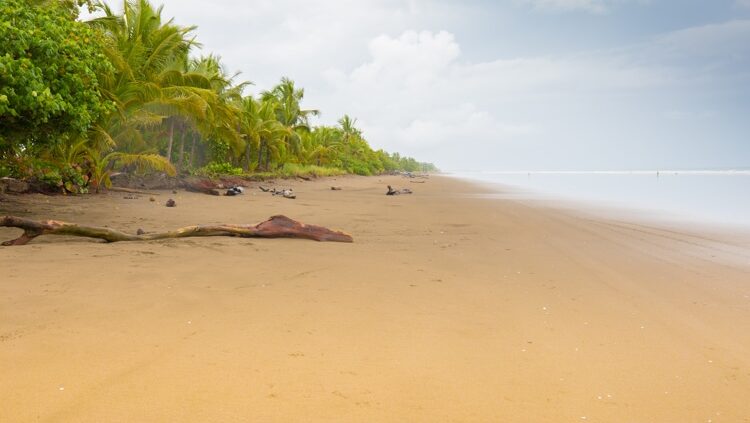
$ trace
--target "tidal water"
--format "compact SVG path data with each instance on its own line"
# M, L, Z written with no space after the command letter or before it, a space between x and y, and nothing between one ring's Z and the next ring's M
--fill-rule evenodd
M750 170L694 171L655 171L524 172L455 172L453 176L484 182L497 187L498 192L495 196L505 198L511 197L554 201L574 202L578 206L624 212L632 212L649 219L679 223L697 223L722 226L750 228Z

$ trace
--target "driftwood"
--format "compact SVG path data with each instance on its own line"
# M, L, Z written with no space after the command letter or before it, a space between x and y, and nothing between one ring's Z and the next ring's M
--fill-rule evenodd
M185 190L187 191L206 194L211 195L220 196L221 194L219 190L210 186L206 184L200 183L190 183L192 184L185 183L184 186Z
M161 195L158 193L141 190L122 187L111 187L106 189L109 191L118 192L130 193L133 194L154 195Z
M3 242L4 246L24 245L33 239L41 235L63 235L96 238L109 242L128 241L143 241L176 238L203 236L224 236L278 238L282 237L307 239L319 241L348 242L353 242L353 238L348 234L338 231L334 231L324 227L304 224L281 215L276 215L263 222L255 224L224 224L188 226L167 232L153 233L144 233L141 229L138 234L130 234L108 228L86 226L54 220L38 221L12 216L6 216L0 220L0 227L13 227L23 229L24 233L18 238Z
M404 172L400 174L406 178L422 178L426 179L430 177L429 176L428 174L415 174L411 172Z
M388 190L386 194L387 195L397 195L406 194L410 194L414 193L410 190L411 189L405 188L399 190L392 188L393 187L389 185L387 186Z
M282 189L278 190L275 188L266 188L262 186L259 186L259 189L264 192L269 192L273 195L275 196L279 195L285 197L283 198L292 199L296 199L296 195L291 188L287 189Z
M277 190L273 192L272 191L272 195L280 195L288 199L296 199L296 195L294 193L292 189L285 189L283 190Z
M222 185L215 181L209 179L193 177L189 177L182 180L180 184L186 191L218 196L222 194L218 189L222 189Z

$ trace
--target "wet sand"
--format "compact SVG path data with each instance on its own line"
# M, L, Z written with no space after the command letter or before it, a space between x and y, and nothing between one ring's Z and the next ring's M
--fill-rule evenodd
M422 185L398 177L346 178L291 183L299 197L293 201L251 190L239 198L163 192L151 203L146 194L130 200L122 193L80 197L6 196L0 202L0 213L104 225L124 230L162 230L199 223L254 223L276 214L347 231L355 237L353 245L284 239L203 238L107 244L81 239L45 236L26 246L0 249L0 422L247 422L337 421L448 422L750 422L750 245L741 240L587 216L512 200L477 198L485 188L437 175ZM415 195L385 197L385 184L414 189ZM0 228L0 239L13 238L19 231ZM162 205L170 196L178 202L174 209Z

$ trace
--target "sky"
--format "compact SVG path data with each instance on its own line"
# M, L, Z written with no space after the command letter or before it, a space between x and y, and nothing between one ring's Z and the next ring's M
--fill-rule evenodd
M163 16L175 18L176 23L199 26L195 33L204 53L220 54L229 71L241 71L239 79L255 83L247 91L257 93L273 86L284 75L305 89L304 107L322 110L318 124L334 124L345 113L355 118L372 146L434 163L443 170L555 170L702 169L750 167L750 0L315 0L226 0L209 2L193 0L151 0L164 6Z

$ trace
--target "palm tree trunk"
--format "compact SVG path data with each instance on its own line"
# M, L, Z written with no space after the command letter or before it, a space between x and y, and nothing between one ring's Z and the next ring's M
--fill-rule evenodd
M262 154L265 143L264 141L261 141L258 152L258 166L257 164L258 169L261 169L262 167Z
M251 156L250 146L251 147L250 143L248 142L246 146L245 153L245 164L244 168L245 172L249 172Z
M180 145L179 156L177 162L177 167L179 171L181 171L183 166L184 160L184 150L185 144L186 132L183 127L183 130L181 131L180 140Z
M196 143L198 136L196 133L192 134L192 142L190 156L190 160L189 164L191 168L194 167L194 160Z
M174 132L174 119L169 117L170 123L168 137L168 143L166 159L171 163L171 154L173 146Z

